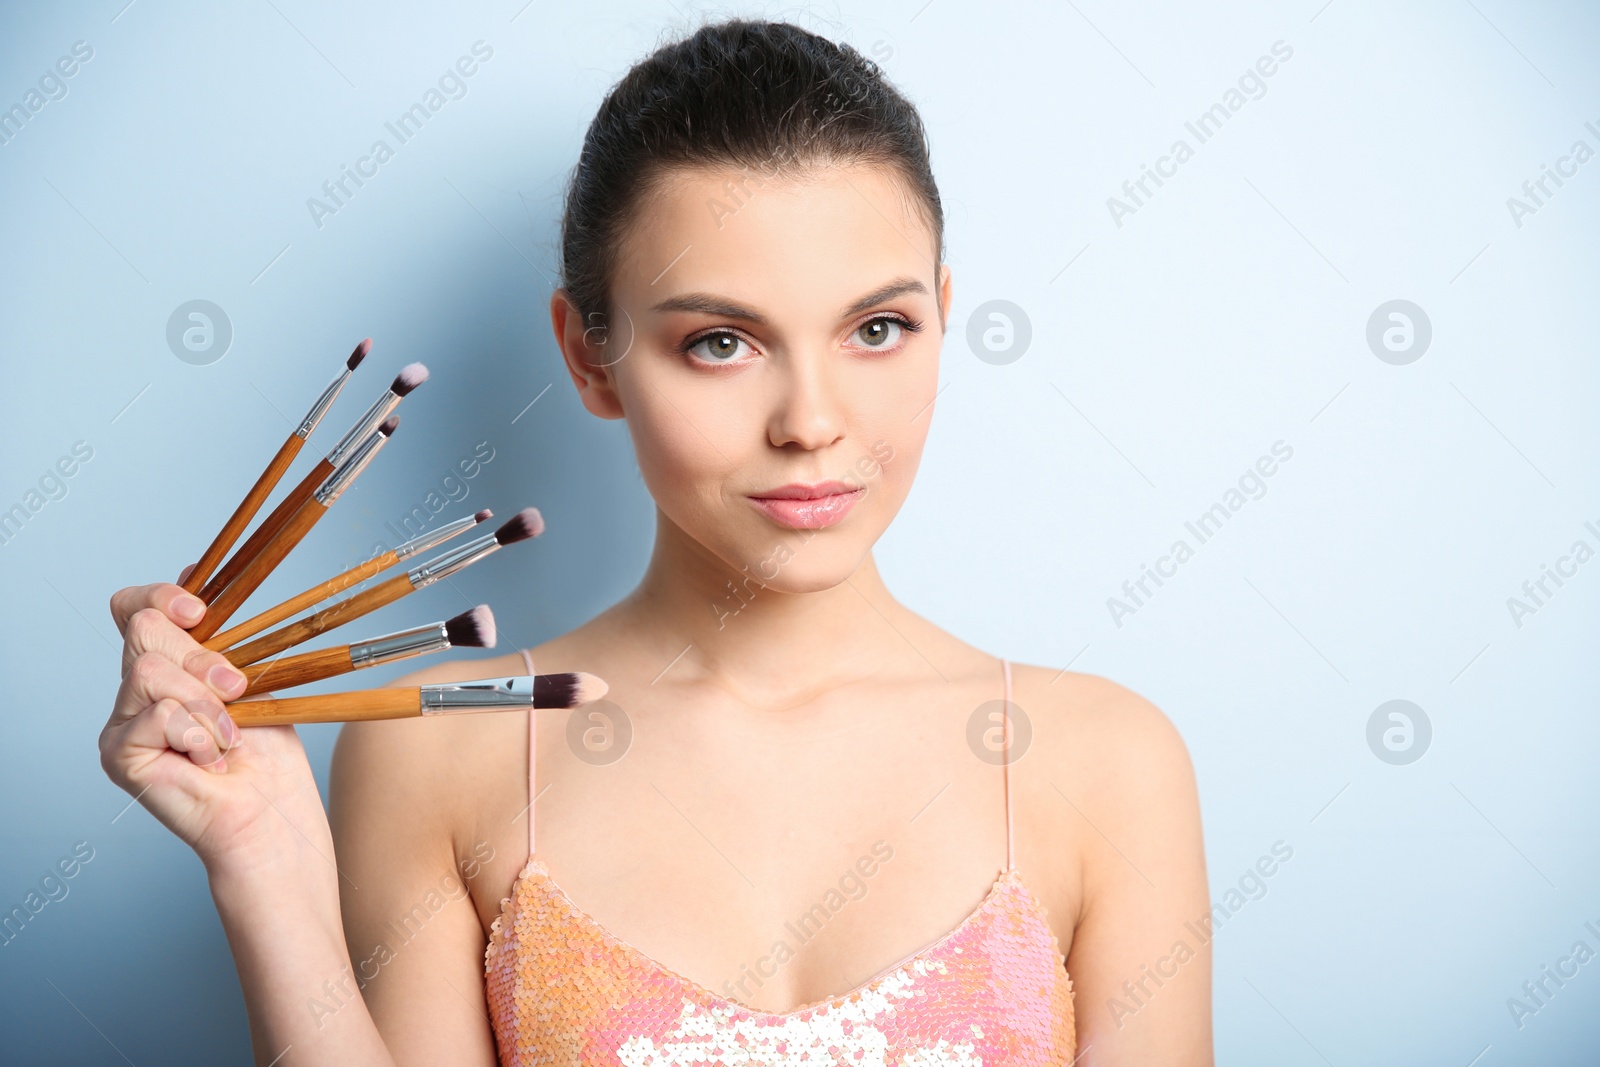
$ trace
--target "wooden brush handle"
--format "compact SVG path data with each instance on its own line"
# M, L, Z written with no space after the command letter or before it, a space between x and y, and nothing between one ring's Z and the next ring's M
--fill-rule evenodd
M184 581L181 586L190 593L198 593L229 550L243 532L298 454L306 439L292 433L280 448Z
M421 696L418 686L289 698L267 698L256 700L239 700L225 705L230 716L239 727L312 723L362 721L420 716L421 712Z
M217 598L226 587L278 532L287 521L307 502L334 468L325 456L278 505L204 587L198 595L209 604Z
M257 662L396 601L414 590L408 574L402 574L323 610L241 646L227 650L224 654L234 666L243 667Z
M241 668L247 679L248 685L241 697L247 697L297 686L347 673L355 669L351 659L349 646L346 645L263 661Z
M212 637L328 511L327 507L315 498L307 502L285 523L278 533L243 569L235 580L212 602L208 604L205 616L189 633L197 640L202 641Z
M398 559L394 551L390 550L349 570L203 642L205 647L214 651L221 651L239 643L298 613L303 610L344 591L393 565Z

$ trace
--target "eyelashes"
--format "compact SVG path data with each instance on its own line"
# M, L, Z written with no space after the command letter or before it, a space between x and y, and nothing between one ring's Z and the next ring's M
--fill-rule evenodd
M691 363L709 367L736 365L740 360L697 358L693 351L706 342L717 338L728 338L742 345L750 345L749 341L737 331L727 328L717 328L694 335L673 350ZM905 334L915 335L925 327L921 320L911 319L898 313L883 313L866 320L852 332L851 336L859 335L866 328L881 322L893 323ZM896 343L881 345L861 345L864 351L876 353L887 353L899 351L905 344L904 338L897 338Z

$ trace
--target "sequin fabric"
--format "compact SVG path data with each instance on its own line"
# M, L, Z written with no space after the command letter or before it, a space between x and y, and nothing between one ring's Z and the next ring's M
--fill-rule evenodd
M853 1067L949 1067L1067 1065L1077 1053L1071 982L1043 905L1029 892L1009 858L1011 853L1009 776L1007 772L1008 864L983 900L952 931L854 990L781 1013L757 1010L716 993L673 971L611 932L573 903L532 853L501 906L484 955L487 998L502 1067L545 1065L648 1067L756 1067L846 1065Z

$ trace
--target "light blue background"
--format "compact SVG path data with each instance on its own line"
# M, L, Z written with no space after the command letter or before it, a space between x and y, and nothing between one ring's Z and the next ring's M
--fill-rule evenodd
M908 1L740 11L797 20L874 56L923 110L947 212L956 297L931 441L917 488L878 552L891 587L914 608L979 645L1018 660L1104 674L1150 697L1181 728L1198 770L1215 899L1281 838L1295 853L1214 942L1217 1062L1255 1065L1591 1065L1600 1036L1600 962L1591 962L1519 1030L1505 1002L1600 922L1596 689L1600 562L1590 562L1519 628L1506 601L1600 523L1596 286L1600 160L1592 160L1518 227L1506 201L1580 139L1600 150L1600 16L1591 4L1431 3L1023 4ZM384 614L372 633L492 601L508 646L533 644L583 621L627 591L643 570L653 519L624 427L587 416L558 368L546 312L563 184L601 94L631 63L699 15L668 3L311 4L301 0L220 4L109 1L6 9L0 20L0 106L10 106L79 39L95 54L0 152L0 509L11 507L79 440L94 455L0 552L9 604L2 661L9 699L0 768L0 906L10 909L80 840L95 856L0 954L0 1058L17 1063L246 1064L249 1038L234 972L197 859L101 774L95 744L119 676L107 596L122 584L172 578L198 551L355 340L373 335L374 353L312 447L317 455L402 363L424 359L435 377L403 410L403 432L264 593L293 591L359 557L482 440L496 453L450 513L538 504L551 524L543 538ZM314 225L305 204L480 39L494 56L336 215ZM1106 604L1281 438L1294 455L1146 605L1117 626ZM164 341L168 315L191 298L219 303L235 330L230 351L208 367L181 363ZM1405 367L1379 361L1364 340L1373 309L1395 298L1417 302L1432 321L1432 347ZM1434 739L1420 762L1391 767L1367 748L1368 715L1396 697L1426 709ZM1019 304L1032 324L1030 349L1003 367L977 359L965 340L973 309L994 298ZM1184 130L1280 39L1294 53L1205 145ZM1182 136L1196 155L1119 227L1106 202ZM322 776L337 727L302 730ZM948 523L950 498L986 504L986 522Z

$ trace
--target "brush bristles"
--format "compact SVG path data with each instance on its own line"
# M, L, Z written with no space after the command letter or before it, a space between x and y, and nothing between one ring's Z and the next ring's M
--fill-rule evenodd
M561 672L534 676L534 706L540 708L569 708L600 699L609 689L603 679L585 672Z
M496 530L494 537L501 546L537 536L544 530L544 523L541 515L535 507L528 507L521 510L506 523Z
M585 704L602 698L608 691L608 684L602 679L595 675L584 672L574 672L577 683L574 693L574 704Z
M453 647L471 647L494 648L497 637L494 617L488 605L479 605L445 622L446 634Z
M484 509L477 512L474 517L476 523L481 523L493 517L493 512L489 509Z
M354 371L369 353L372 343L370 336L358 344L347 361L347 370Z
M429 373L426 367L420 363L412 363L402 368L390 387L390 391L400 397L404 397L428 379Z
M391 416L378 426L378 431L382 436L387 437L392 436L400 421L398 416Z

